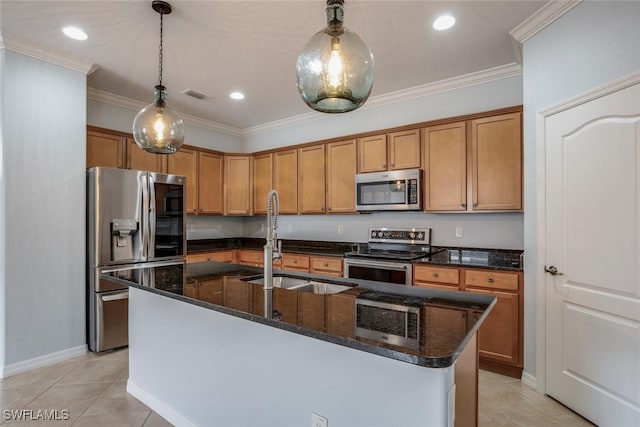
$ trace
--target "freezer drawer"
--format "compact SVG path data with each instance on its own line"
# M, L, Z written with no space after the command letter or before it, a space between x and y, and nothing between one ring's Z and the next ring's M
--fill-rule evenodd
M95 330L96 334L95 351L99 352L128 345L128 305L129 289L116 291L96 293L95 296L96 318Z

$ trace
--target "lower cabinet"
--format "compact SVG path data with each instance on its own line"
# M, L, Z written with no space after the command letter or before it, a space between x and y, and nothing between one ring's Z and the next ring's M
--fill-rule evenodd
M233 258L233 250L226 250L224 251L215 251L202 253L192 254L187 255L186 260L187 263L194 263L211 261L220 262L232 262Z
M523 274L519 272L465 268L457 268L428 265L414 265L414 286L447 290L462 291L494 296L497 298L496 304L478 331L479 362L482 368L519 378L522 372L523 360ZM476 314L470 311L466 321L469 328L477 319ZM435 310L428 313L430 321L440 321L435 315ZM449 319L452 325L462 324L462 319Z
M310 259L310 267L309 271L312 273L332 276L343 277L343 258L329 257L319 257L312 256Z
M262 267L264 264L264 252L257 250L247 250L244 249L240 250L234 250L234 263L238 264L256 267Z

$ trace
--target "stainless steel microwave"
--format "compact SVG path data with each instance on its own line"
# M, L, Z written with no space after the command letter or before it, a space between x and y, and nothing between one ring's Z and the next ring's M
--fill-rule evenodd
M419 168L393 171L355 174L355 203L357 211L398 211L421 210L422 172Z

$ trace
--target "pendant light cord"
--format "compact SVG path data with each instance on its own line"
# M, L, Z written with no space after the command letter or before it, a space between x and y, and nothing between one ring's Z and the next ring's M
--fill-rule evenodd
M163 60L163 18L164 14L160 12L160 34L159 55L159 86L162 86Z

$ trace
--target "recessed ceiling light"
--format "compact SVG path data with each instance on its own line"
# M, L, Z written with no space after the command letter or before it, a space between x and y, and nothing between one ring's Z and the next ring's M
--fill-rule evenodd
M241 100L245 97L243 93L239 92L235 92L230 93L229 97L235 100Z
M454 17L450 15L440 15L433 23L433 28L437 30L445 30L451 28L455 23L456 22Z
M87 34L81 29L77 27L69 26L68 27L64 27L62 30L63 32L66 36L75 40L87 40L88 38Z

